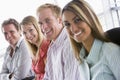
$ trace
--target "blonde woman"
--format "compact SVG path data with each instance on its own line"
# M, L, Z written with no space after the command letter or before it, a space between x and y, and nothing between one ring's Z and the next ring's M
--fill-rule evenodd
M36 21L35 17L31 16L28 16L24 18L21 23L21 27L23 31L23 34L25 38L28 45L30 52L31 50L32 62L32 67L36 75L36 80L42 80L44 76L45 70L45 66L47 54L48 47L50 43L50 41L46 39L43 35L43 33L42 33L40 28L37 23L37 19Z
M120 62L119 64L120 58L120 47L110 42L109 41L106 37L102 29L102 27L96 15L91 8L88 3L83 0L74 0L70 2L63 8L62 16L63 18L63 23L66 27L67 31L68 31L71 42L71 44L73 48L76 58L81 62L80 65L80 72L82 76L80 77L85 77L86 79L84 80L119 80L120 78ZM83 71L86 74L82 74ZM85 66L83 68L83 65L87 65Z

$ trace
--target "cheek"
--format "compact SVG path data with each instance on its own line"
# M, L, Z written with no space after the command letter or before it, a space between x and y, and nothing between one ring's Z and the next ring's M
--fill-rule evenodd
M8 37L6 36L4 36L7 41L8 39Z
M24 34L24 38L27 39L28 39L26 34L25 36Z
M89 35L91 34L91 29L89 28L86 29L86 34Z
M38 36L40 35L36 35L36 40L38 40Z
M69 36L73 37L74 35L69 28L68 30L67 28L67 33L68 31Z

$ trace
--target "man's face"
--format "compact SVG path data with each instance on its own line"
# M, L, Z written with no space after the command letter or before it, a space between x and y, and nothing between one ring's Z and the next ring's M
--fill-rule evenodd
M39 13L38 17L39 19L39 23L42 30L42 31L47 38L51 40L55 40L56 39L58 35L61 30L59 26L59 24L61 24L59 20L59 18L56 18L51 10L52 9L47 8L46 9L42 9Z
M5 38L9 43L11 46L15 47L16 45L16 44L20 38L20 31L17 31L14 25L12 24L7 24L9 25L5 25L3 28L3 31Z

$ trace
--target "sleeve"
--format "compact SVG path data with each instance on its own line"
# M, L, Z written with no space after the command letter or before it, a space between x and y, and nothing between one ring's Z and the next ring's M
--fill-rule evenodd
M78 66L76 61L77 61L73 52L73 50L70 44L69 39L67 39L64 45L63 59L64 65L64 79L67 80L80 80L80 78L79 73L80 75L78 68Z
M2 69L0 73L0 80L9 80L9 74L10 76L9 71L10 70L8 70L5 62L4 60L2 67Z
M46 62L45 72L43 80L49 80L48 69L47 71L48 67Z
M6 65L7 53L5 54L4 61L2 65L2 68L0 73L0 80L9 80L9 75L10 75L8 68L7 68L7 65ZM7 51L6 51L7 52Z
M9 80L9 75L11 74L7 73L0 73L0 80Z
M30 71L32 67L32 62L29 51L28 50L25 44L23 42L20 46L19 50L18 48L18 53L16 54L19 54L18 58L17 62L18 61L17 67L15 69L13 74L14 74L12 78L10 79L13 80L20 80L24 78L29 76Z
M43 80L49 80L50 79L49 76L49 66L50 58L50 54L47 53L47 61L45 67L45 72Z

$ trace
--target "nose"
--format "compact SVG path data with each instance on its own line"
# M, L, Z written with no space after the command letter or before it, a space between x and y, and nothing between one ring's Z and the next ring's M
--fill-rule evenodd
M24 36L27 38L25 39L30 39L31 38L31 34L30 33L26 33Z
M45 23L44 22L41 26L41 29L44 33L46 29L47 31L48 25Z
M7 40L8 39L12 36L10 35L12 34L8 33L5 35Z

